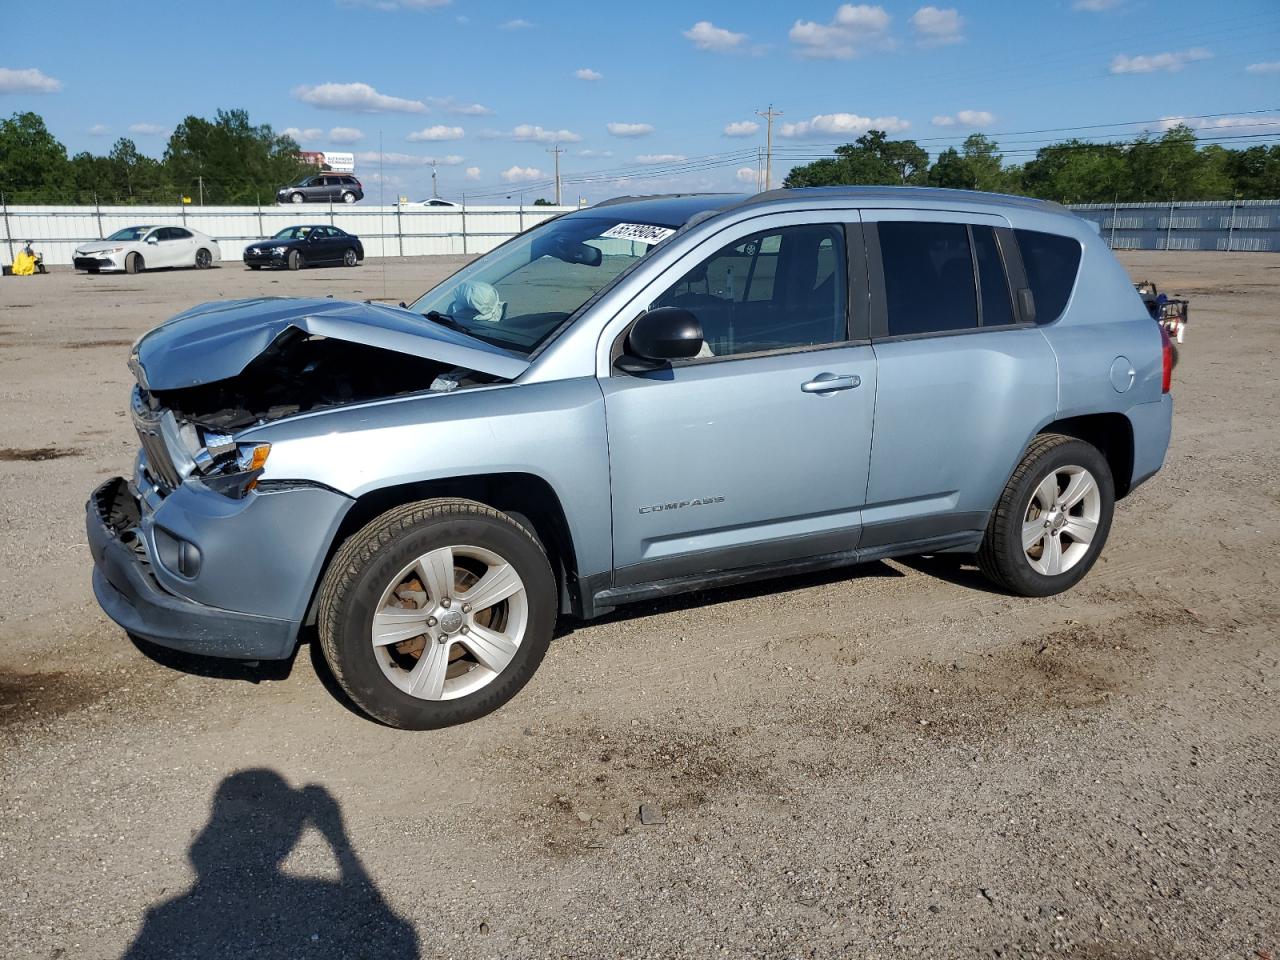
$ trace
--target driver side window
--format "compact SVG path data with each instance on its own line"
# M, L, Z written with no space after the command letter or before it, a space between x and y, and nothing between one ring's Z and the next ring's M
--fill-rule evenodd
M656 307L679 307L692 313L702 325L706 346L700 357L725 357L838 343L847 340L846 260L843 228L832 223L770 229L732 242L691 270L652 304Z

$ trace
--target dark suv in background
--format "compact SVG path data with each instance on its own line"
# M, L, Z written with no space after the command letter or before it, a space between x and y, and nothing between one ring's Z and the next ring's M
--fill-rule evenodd
M277 201L281 203L289 202L296 203L316 201L338 201L350 204L362 199L364 195L361 183L351 174L323 173L304 178L295 184L280 188L277 192Z

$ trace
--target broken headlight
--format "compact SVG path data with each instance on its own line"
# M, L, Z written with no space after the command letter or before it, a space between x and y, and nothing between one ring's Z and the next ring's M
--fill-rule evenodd
M233 499L241 499L256 486L265 466L271 447L268 443L238 443L228 435L205 430L202 436L205 445L194 458L197 475L205 485L216 492Z

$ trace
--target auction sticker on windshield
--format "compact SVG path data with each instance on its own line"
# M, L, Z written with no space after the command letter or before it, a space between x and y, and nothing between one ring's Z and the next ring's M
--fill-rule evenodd
M650 245L657 244L674 233L675 229L645 224L619 223L602 234L601 238L628 240Z

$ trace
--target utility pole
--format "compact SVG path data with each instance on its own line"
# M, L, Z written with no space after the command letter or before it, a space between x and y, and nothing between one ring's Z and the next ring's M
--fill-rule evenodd
M765 191L771 190L772 132L773 118L783 115L781 111L774 111L771 103L765 112L756 111L756 115L766 118L767 124L767 137L765 171Z
M199 199L199 205L203 207L203 179L202 175L198 175Z
M430 161L432 169L432 198L438 198L437 181L437 161L433 159Z
M547 152L552 153L555 159L555 203L557 206L561 205L561 184L559 166L559 157L563 150L558 143L554 148L548 150Z

